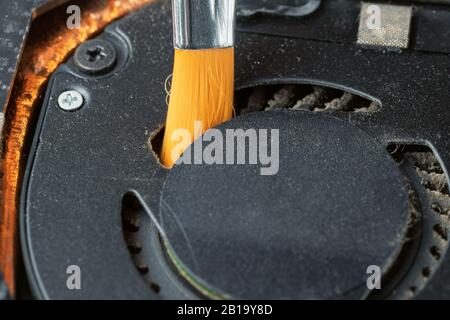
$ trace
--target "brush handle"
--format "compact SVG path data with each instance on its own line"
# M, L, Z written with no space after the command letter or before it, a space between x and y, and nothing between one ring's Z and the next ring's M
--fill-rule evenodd
M235 14L236 0L172 0L173 23L174 33L174 47L180 49L200 49L221 48L234 47Z

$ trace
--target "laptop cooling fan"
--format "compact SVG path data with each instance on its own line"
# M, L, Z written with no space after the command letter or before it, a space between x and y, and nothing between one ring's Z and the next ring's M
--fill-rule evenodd
M0 253L3 278L0 295L21 298L54 299L450 299L450 260L448 249L450 218L449 174L450 158L450 4L445 1L400 1L395 5L375 0L383 12L397 14L386 34L371 44L370 30L363 22L368 4L360 1L337 0L243 1L238 1L236 47L235 118L216 128L224 134L229 129L279 130L279 161L276 175L260 175L260 167L250 164L181 164L168 171L159 161L173 61L171 10L170 1L106 1L0 1L8 14L0 13L0 103L6 118L3 130ZM81 8L81 28L67 30L68 5ZM378 288L368 286L372 268L379 270L381 279ZM68 282L74 266L79 273L80 288L70 288ZM17 11L30 13L10 21Z

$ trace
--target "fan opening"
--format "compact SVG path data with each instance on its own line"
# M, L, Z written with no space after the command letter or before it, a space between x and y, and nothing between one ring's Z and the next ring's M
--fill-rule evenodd
M382 291L372 292L368 298L373 299L385 298L394 299L410 299L418 295L435 273L448 249L448 243L450 224L450 207L449 184L446 178L445 173L437 157L429 147L420 145L391 144L388 149L393 158L398 162L399 167L405 178L410 200L410 227L401 252L393 266L385 275L382 280Z

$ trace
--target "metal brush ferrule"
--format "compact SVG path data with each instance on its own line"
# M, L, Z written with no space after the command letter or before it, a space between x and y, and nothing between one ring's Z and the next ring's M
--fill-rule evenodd
M172 0L172 6L174 30L174 47L180 49L196 49L225 48L234 46L235 12L236 0Z

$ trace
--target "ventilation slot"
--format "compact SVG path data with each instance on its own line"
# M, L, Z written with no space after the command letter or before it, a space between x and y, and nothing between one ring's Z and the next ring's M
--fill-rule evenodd
M122 221L124 237L133 261L139 273L148 279L150 287L154 293L159 294L160 292L160 286L153 281L152 281L148 264L142 260L140 254L143 247L139 235L141 214L143 209L137 198L133 194L129 193L124 196L122 203Z
M313 86L301 84L291 84L289 85L271 85L254 87L241 90L237 93L236 100L236 110L237 114L244 114L259 111L266 111L280 109L305 110L315 112L321 112L325 111L334 112L345 112L368 113L379 111L381 107L379 102L367 99L349 92L321 86Z
M444 171L436 157L430 148L424 146L410 145L392 145L387 149L398 163L406 179L416 195L412 202L416 208L420 211L421 231L415 235L421 240L416 255L406 275L400 282L389 298L404 299L414 298L425 286L439 267L443 256L447 253L450 224L450 206L449 185Z

